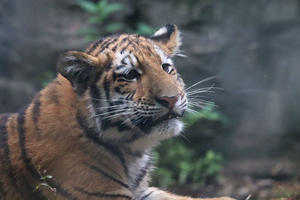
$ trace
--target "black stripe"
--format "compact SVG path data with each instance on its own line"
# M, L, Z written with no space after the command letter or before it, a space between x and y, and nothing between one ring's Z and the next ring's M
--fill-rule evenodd
M38 127L38 120L40 116L40 94L38 94L35 98L35 99L33 103L32 118L32 119L34 123L35 128L37 135L40 135L40 131Z
M101 95L99 88L98 89L97 85L93 84L91 87L90 92L92 98L92 102L94 109L96 112L97 115L98 113L97 107L98 108L100 107L100 103ZM120 131L123 131L130 130L130 128L120 121L114 122L112 123L108 120L101 120L101 119L100 115L99 117L101 121L101 126L102 130L104 130L111 127L118 127L119 132ZM107 100L109 100L110 95L109 88L109 81L107 81L107 77L106 76L103 84L106 95ZM91 133L89 134L94 134L96 135L92 137L94 137L98 134L96 133L92 133L95 131L90 130ZM98 140L97 136L95 139ZM109 103L111 105L112 105L110 101ZM96 78L99 79L100 77ZM108 83L105 83L106 82Z
M148 46L146 46L146 49L149 51L150 55L154 53L153 52L152 49Z
M144 167L140 172L138 176L134 182L133 187L134 188L138 187L141 181L143 180L147 173L150 166L151 166L152 162L151 158L150 157L149 159Z
M124 38L120 41L119 45L120 47L123 43L127 41L129 37L128 36Z
M109 71L112 67L112 62L111 61L109 62L108 63L105 67L105 71Z
M138 66L142 65L138 57L138 56L135 55L136 61L137 59Z
M109 129L107 128L117 127L119 132L127 131L131 130L131 128L125 124L123 122L125 121L120 121L120 120L112 122L110 120L104 119L101 122L101 129L104 130Z
M117 75L115 72L113 72L112 77L113 81L116 81Z
M124 46L120 52L120 54L123 54L128 47L132 44L132 41L130 39L128 43L125 47Z
M101 49L97 52L97 56L98 55L106 49L112 44L116 42L119 38L119 36L115 36L117 37L113 37L107 41L102 44Z
M93 51L97 48L100 43L102 43L105 38L101 38L99 39L95 42L94 42L90 48L88 49L86 53L90 54L91 52L92 54L92 50Z
M139 123L134 125L137 127L142 131L143 131L143 133L147 134L151 133L152 130L154 126L160 123L161 123L162 118L156 121L151 117L141 117L144 119Z
M82 129L86 136L91 139L91 141L95 142L97 144L102 146L103 147L116 157L118 158L123 168L126 175L127 177L128 175L128 168L127 168L125 159L123 154L118 148L118 147L105 143L98 138L100 137L97 137L97 133L91 128L90 128L81 114L78 111L77 115L77 119L81 129Z
M132 91L126 98L128 100L133 100L134 95L136 94L136 90ZM126 84L123 85L127 86L127 82Z
M38 179L40 178L38 174L34 168L31 164L31 161L29 157L28 159L27 153L26 144L25 146L26 141L24 125L25 125L25 113L27 108L24 109L24 110L19 113L17 119L18 125L19 139L19 143L21 150L21 156L25 165L27 170L32 174L32 176ZM31 189L30 185L26 179L23 181L27 182L23 185L26 185L28 190L27 193L34 192L31 196L32 199L48 199L44 196L43 196L41 191L36 191L34 187L32 188Z
M155 126L159 124L163 121L167 119L168 119L168 115L167 114L165 115L164 116L160 118L155 120L151 117L143 117L143 121L135 125L137 127L146 134L152 133L151 132Z
M38 178L39 176L38 174L31 165L31 161L27 154L27 151L25 143L26 143L26 139L24 127L25 123L25 115L26 109L25 109L19 113L18 116L17 120L18 124L19 139L19 143L21 150L21 155L26 167L26 169L30 171L35 177L36 174Z
M90 90L90 94L92 98L92 101L95 111L98 107L99 109L100 104L99 106L101 99L101 94L99 88L98 89L97 85L93 84L92 86L91 84Z
M100 54L98 53L102 51L103 51L103 47L109 42L113 39L111 38L106 38L108 39L104 40L103 44L101 44L101 47L99 51L95 53L97 54L96 55Z
M123 65L120 65L116 67L116 70L119 70L127 66ZM126 63L125 62L125 64L126 64Z
M113 52L115 52L118 46L118 44L116 44L112 49Z
M13 169L10 157L10 152L8 144L8 136L7 129L6 125L8 120L10 116L11 115L7 114L1 116L0 125L0 146L3 150L4 155L3 156L3 160L1 164L5 168L7 169L7 174L10 179L10 181L14 188L16 188L16 191L22 195L21 191L17 184L16 175L14 172L14 169Z
M32 199L32 200L37 199L37 193L33 193L33 188L30 188L29 184L24 177L25 176L18 176L18 180L16 179L17 175L14 171L10 158L10 152L8 144L8 138L6 124L9 118L9 115L5 115L1 122L0 132L2 132L1 139L0 147L3 146L4 150L4 162L3 162L7 167L7 174L11 181L11 183L19 195L19 196ZM21 186L18 185L18 182L22 182ZM38 198L41 199L46 199L44 198Z
M140 200L144 200L151 195L154 191L152 191L147 194L141 197Z
M23 110L23 111L18 114L17 122L18 122L19 142L21 150L21 154L22 158L27 170L30 172L35 179L40 180L40 176L34 167L31 162L31 160L28 156L26 146L26 139L24 126L25 124L25 115L26 109ZM74 199L75 200L77 198L73 198L68 192L63 189L57 184L52 180L51 181L51 186L56 188L57 189L57 193L61 195L70 199ZM38 190L35 194L38 200L39 199L48 199L42 195L41 191ZM31 188L33 189L30 189L26 192L32 191L36 191L35 188ZM29 184L25 184L29 187L31 185ZM49 179L49 181L47 180L49 183L50 181Z
M128 44L127 42L126 46L124 46L120 52L122 55L126 49L133 43L132 40L130 40L129 36L128 39ZM134 48L136 49L135 45Z
M103 87L105 92L106 98L108 101L110 98L110 83L108 79L107 78L106 76L105 79L103 83Z
M111 175L105 172L101 169L97 167L92 165L86 164L89 168L99 173L100 173L114 182L117 183L126 188L129 188L128 184L124 183L121 181L117 179Z
M108 48L109 46L117 41L119 37L115 38L104 46L104 49Z
M126 90L127 91L122 91L120 87L115 87L114 89L117 93L121 94L125 94L129 92Z
M101 197L106 198L117 198L132 199L132 197L128 196L129 195L119 194L108 194L100 192L89 192L84 190L80 188L74 187L74 189L89 196Z
M124 57L121 61L121 63L125 66L127 63L126 64L125 59L129 56Z
M93 84L91 85L90 90L90 94L92 98L92 106L94 110L96 115L98 115L98 118L101 120L101 116L99 115L97 114L99 114L99 110L101 102L101 94L99 89L97 85L96 84L101 77L102 73L99 73L96 77L96 78Z

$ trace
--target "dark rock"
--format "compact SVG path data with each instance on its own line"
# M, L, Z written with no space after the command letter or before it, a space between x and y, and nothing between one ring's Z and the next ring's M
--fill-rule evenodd
M35 92L34 88L29 84L26 82L13 81L5 79L0 79L0 108L0 113L4 113L8 112L8 113L20 111L19 110L26 104L30 103L33 96L34 96Z

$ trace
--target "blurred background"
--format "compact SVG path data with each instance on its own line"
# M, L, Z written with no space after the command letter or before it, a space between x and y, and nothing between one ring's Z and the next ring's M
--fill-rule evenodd
M284 199L295 200L300 199L300 114L299 110L300 82L300 0L166 0L162 1L130 0L117 1L93 0L76 1L72 0L0 0L0 112L15 112L30 102L36 92L45 86L56 74L55 70L56 60L59 54L68 50L84 50L92 40L113 33L132 32L150 36L159 28L168 23L178 24L183 36L183 50L188 58L175 58L176 66L186 82L187 86L211 76L216 77L196 87L208 87L213 84L223 89L215 89L213 93L205 93L206 99L215 102L216 107L211 104L206 105L196 114L187 114L184 119L187 125L184 136L165 142L155 150L155 159L158 167L153 173L153 185L165 188L176 193L203 197L226 195L245 200L250 194L252 199Z

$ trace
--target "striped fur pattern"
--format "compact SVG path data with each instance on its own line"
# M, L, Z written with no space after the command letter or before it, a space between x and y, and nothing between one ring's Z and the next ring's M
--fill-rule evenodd
M162 28L151 38L147 38L137 35L124 34L107 37L94 42L85 52L72 51L62 54L58 60L57 69L59 73L56 79L52 82L35 97L31 104L18 113L0 115L0 200L64 200L125 199L123 200L178 199L186 200L192 198L178 196L153 188L148 187L149 177L152 168L151 155L151 149L161 141L179 134L183 127L182 123L179 118L183 115L187 105L187 100L183 82L173 65L171 58L180 53L179 48L181 44L180 34L175 25L167 25ZM217 198L224 200L230 198Z

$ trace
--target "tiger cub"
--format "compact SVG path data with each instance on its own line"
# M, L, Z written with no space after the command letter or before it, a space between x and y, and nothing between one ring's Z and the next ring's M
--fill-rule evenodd
M131 200L187 200L193 198L179 196L148 186L150 172L152 168L151 151L160 141L178 135L184 126L180 119L187 107L188 102L183 81L177 72L171 59L178 53L181 42L180 33L175 25L166 25L149 38L134 34L121 34L103 38L96 41L84 52L70 51L63 54L58 59L57 68L58 74L56 79L52 82L36 96L30 105L18 113L0 115L0 200L38 200L42 199L59 200L94 200L98 199ZM223 197L214 200L228 200L231 198Z

